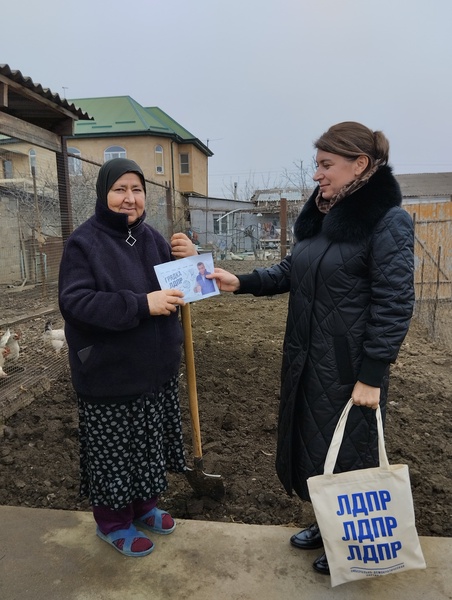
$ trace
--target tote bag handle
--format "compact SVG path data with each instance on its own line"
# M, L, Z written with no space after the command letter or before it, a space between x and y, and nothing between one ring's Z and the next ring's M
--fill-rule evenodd
M335 466L345 430L345 427L348 415L353 405L353 401L351 398L346 405L340 417L334 432L332 440L325 460L324 469L324 474L332 474ZM379 405L376 411L378 437L379 467L389 470L390 466L386 452L384 440L383 426L380 407Z

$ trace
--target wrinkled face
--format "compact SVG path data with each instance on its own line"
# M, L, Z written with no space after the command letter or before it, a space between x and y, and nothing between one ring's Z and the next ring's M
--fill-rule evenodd
M140 177L135 173L129 172L121 176L112 186L107 195L107 204L109 209L115 212L126 214L128 217L128 225L132 224L143 214L145 205L145 192Z
M317 169L313 178L320 186L320 190L324 199L329 200L335 196L341 189L345 185L350 183L361 175L367 166L368 160L365 156L358 157L357 159L351 160L337 154L329 153L318 149L316 159Z

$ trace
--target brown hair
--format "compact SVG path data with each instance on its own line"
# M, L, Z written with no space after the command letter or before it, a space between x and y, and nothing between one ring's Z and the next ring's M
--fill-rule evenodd
M380 131L373 131L360 123L347 121L332 126L314 142L314 147L319 150L339 155L352 160L361 155L366 155L369 159L369 164L366 170L367 171L374 167L376 161L381 165L387 165L389 158L389 142L385 135Z

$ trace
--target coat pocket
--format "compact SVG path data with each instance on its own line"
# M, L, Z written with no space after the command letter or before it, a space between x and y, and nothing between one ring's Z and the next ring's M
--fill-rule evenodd
M101 342L84 347L77 351L77 357L79 361L79 371L85 375L100 368L103 363L107 362L109 357L105 355L105 344ZM118 352L116 351L114 355L110 357L112 360L117 357Z
M340 384L346 384L355 383L355 378L353 366L348 339L344 336L334 336L333 341L337 367L338 369Z
M83 364L87 361L90 356L91 352L93 348L93 345L89 346L88 346L81 349L77 352L77 355L81 363Z

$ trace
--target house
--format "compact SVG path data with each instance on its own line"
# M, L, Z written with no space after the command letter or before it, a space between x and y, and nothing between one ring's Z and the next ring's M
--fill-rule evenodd
M213 252L215 256L225 258L228 252L236 253L241 252L253 252L257 245L258 238L256 216L256 211L254 205L248 201L210 197L203 197L192 194L188 197L190 216L190 228L189 233L195 243L199 244L201 249Z
M281 198L287 198L287 240L289 247L292 241L292 226L304 203L309 191L303 193L297 188L273 188L264 190L256 190L249 201L221 198L189 196L189 205L192 229L202 247L211 248L217 253L219 248L225 248L233 253L252 253L257 257L256 251L260 249L259 257L263 256L266 250L269 256L273 258L277 256L280 245L281 228L280 223Z
M258 225L260 242L262 246L272 248L279 245L280 239L281 224L280 219L281 201L282 197L286 199L287 240L290 245L293 241L293 227L296 219L302 208L314 189L312 188L287 187L283 188L276 188L256 190L251 199L258 210Z
M81 121L76 124L73 136L67 138L68 153L71 155L70 168L74 174L84 167L75 157L85 158L100 164L111 158L118 157L125 157L135 160L143 170L146 178L163 186L168 186L184 194L191 193L208 195L208 158L213 155L210 149L197 138L158 107L144 107L129 96L71 99L72 103L94 118L90 121Z
M147 185L146 218L168 239L173 231L187 231L190 226L187 195L192 193L202 196L208 195L208 158L214 154L207 146L158 107L144 107L129 96L107 97L71 99L73 103L92 116L92 120L77 123L73 135L67 138L68 163L73 185L82 181L89 175L91 164L99 165L110 159L120 157L132 159L140 165L146 178L153 185Z

